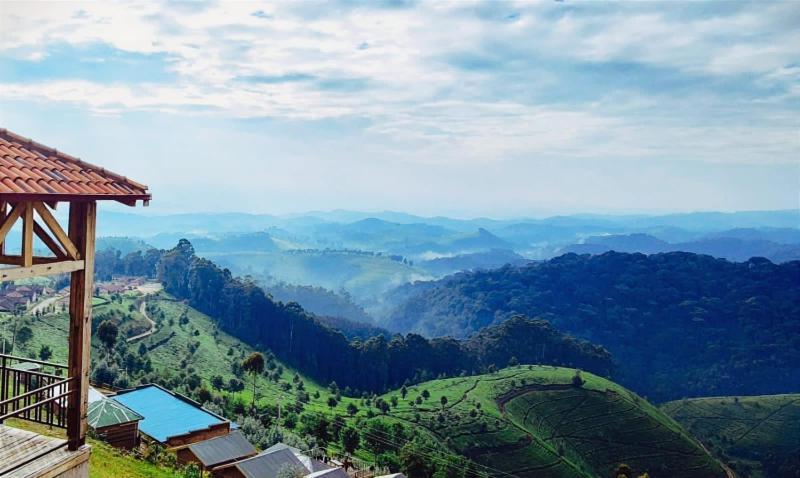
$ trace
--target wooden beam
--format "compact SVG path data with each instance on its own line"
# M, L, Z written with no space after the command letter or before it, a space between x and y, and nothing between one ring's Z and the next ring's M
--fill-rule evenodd
M33 202L34 206L37 212L42 219L54 235L56 239L60 242L69 257L77 260L82 257L79 252L77 247L74 243L70 236L65 233L56 219L43 203L37 202ZM70 208L70 213L75 205L79 203L71 203Z
M117 201L123 204L128 206L135 207L136 205L136 199L119 198L121 199L117 199Z
M56 258L66 259L66 254L57 241L52 238L47 232L38 222L34 220L33 228L36 235L50 250Z
M70 377L76 377L73 394L68 402L67 417L67 435L69 450L75 451L84 445L87 431L88 397L91 337L91 321L94 263L94 250L96 227L96 202L74 202L70 204L69 219L69 238L76 247L84 263L84 268L73 272L71 276L69 309L70 313L68 373Z
M10 212L5 218L4 222L0 226L0 242L4 242L7 235L17 220L21 215L25 208L25 203L16 203Z
M27 203L22 215L23 222L22 235L22 244L21 255L23 258L23 267L29 267L33 265L33 221L34 223L33 214L34 210L31 203Z
M4 223L6 216L7 209L7 205L6 201L0 201L0 224ZM5 241L0 239L0 255L5 254Z
M51 257L33 256L33 265L44 264L50 264L62 262L73 262L72 260L64 257L61 258ZM19 255L4 255L0 255L0 264L9 265L23 266L23 257Z
M0 281L10 281L40 276L59 274L77 271L84 269L85 265L83 260L77 261L68 261L43 264L37 264L27 267L19 267L0 269Z

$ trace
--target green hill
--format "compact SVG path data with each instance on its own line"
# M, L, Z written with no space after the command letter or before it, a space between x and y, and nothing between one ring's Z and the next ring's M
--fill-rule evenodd
M741 478L780 477L800 477L800 394L765 396L700 398L670 402L662 406L662 410L680 423L695 436L706 444L710 450L730 464Z
M361 431L362 443L355 455L377 462L394 453L401 457L402 446L420 434L437 445L428 461L435 461L448 453L465 455L493 476L576 478L609 476L619 463L629 463L637 473L649 472L651 476L698 477L726 476L720 465L673 421L643 399L608 380L583 372L583 386L573 387L574 369L541 366L517 366L489 374L437 380L407 387L405 398L398 389L377 399L368 397L354 398L347 389L334 392L269 355L266 373L257 376L258 402L263 427L272 428L277 402L283 404L282 426L302 436L329 436L339 423ZM120 387L154 381L198 399L201 389L209 390L222 411L232 417L242 413L252 398L252 378L236 367L254 348L221 331L211 318L164 293L145 297L132 293L106 298L107 303L95 307L95 321L110 320L118 323L121 335L115 347L116 364L107 363L106 353L98 342L93 343L94 377L106 372ZM19 319L33 330L33 336L24 344L17 343L16 355L34 354L43 344L53 348L53 361L66 361L66 315L58 308L37 318L27 316ZM380 457L368 440L389 440L371 431L374 421L403 425L404 430L391 429L392 446ZM125 335L139 332L144 315L138 310L142 299L148 316L158 324L156 333L132 343L125 343ZM326 417L328 430L322 430L314 417ZM219 377L224 386L215 389L213 377ZM229 386L230 381L239 382L239 389ZM338 441L332 440L328 445L338 447ZM341 395L333 404L329 399Z
M742 395L792 393L800 389L800 290L797 286L800 275L800 261L776 264L759 257L740 264L703 255L679 252L649 255L610 252L597 256L567 254L547 261L520 266L457 274L425 287L396 308L390 319L378 324L394 332L416 332L429 337L442 336L461 337L519 314L547 320L557 329L608 349L617 364L613 379L654 401L663 402L689 396Z
M519 477L612 477L614 469L621 463L629 464L637 474L647 472L654 476L713 478L726 476L723 467L713 458L674 421L643 399L614 383L588 373L580 374L585 383L579 387L572 385L576 370L547 366L520 366L505 369L493 374L431 381L409 388L408 394L388 416L418 427L452 450L492 469L495 476L509 474ZM400 399L396 391L385 396L385 400ZM426 390L430 397L416 403Z

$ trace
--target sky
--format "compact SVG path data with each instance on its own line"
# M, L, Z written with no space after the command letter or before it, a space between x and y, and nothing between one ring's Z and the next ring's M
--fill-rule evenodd
M800 201L800 2L472 2L395 2L113 2L0 2L0 126L148 184L152 193L151 213L236 211L279 214L316 210L395 210L427 215L512 217L572 213L607 213L799 209Z

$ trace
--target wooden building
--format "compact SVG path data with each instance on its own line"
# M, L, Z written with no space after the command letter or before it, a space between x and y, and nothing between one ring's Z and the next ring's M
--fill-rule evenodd
M70 322L68 338L68 363L62 375L25 371L10 372L17 374L36 374L38 388L10 395L5 383L0 384L0 435L4 443L0 450L0 475L88 477L88 460L91 450L86 446L92 302L97 201L112 200L134 207L139 200L147 204L151 198L146 186L0 128L0 265L0 281L9 281L47 275L70 274L69 305ZM43 437L7 427L1 422L14 417L66 428L66 441ZM5 239L17 222L21 222L21 246L18 252L5 247ZM62 204L68 206L68 225L63 228L53 212ZM6 367L20 361L18 357L2 356L0 380L8 375ZM48 249L42 257L34 254L34 237ZM50 404L64 398L68 400L66 409L57 410ZM56 394L48 394L53 390L63 390Z
M253 457L238 461L215 468L212 472L213 478L238 478L277 477L281 474L285 473L294 476L305 476L310 472L295 455L292 451L287 448L282 448L274 451L265 451Z
M202 408L200 404L180 394L168 390L154 384L147 384L128 390L118 391L114 399L144 417L139 426L141 432L149 439L169 448L175 448L229 434L231 429L231 423L225 418Z
M245 438L241 431L235 430L227 435L195 443L176 450L176 454L180 464L186 464L192 462L197 463L204 472L226 464L254 456L258 453L254 446Z
M112 398L106 398L90 403L88 411L88 425L93 429L96 436L114 447L129 450L133 449L139 445L139 423L143 418L142 416L124 406Z

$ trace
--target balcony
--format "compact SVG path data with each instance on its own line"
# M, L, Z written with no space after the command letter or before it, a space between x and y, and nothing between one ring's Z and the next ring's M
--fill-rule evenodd
M69 405L75 394L75 377L67 377L67 366L31 359L0 354L0 476L16 478L83 477L88 476L88 459L91 451L87 445L70 451L67 440L44 435L14 427L8 424L36 423L41 430L66 429Z

